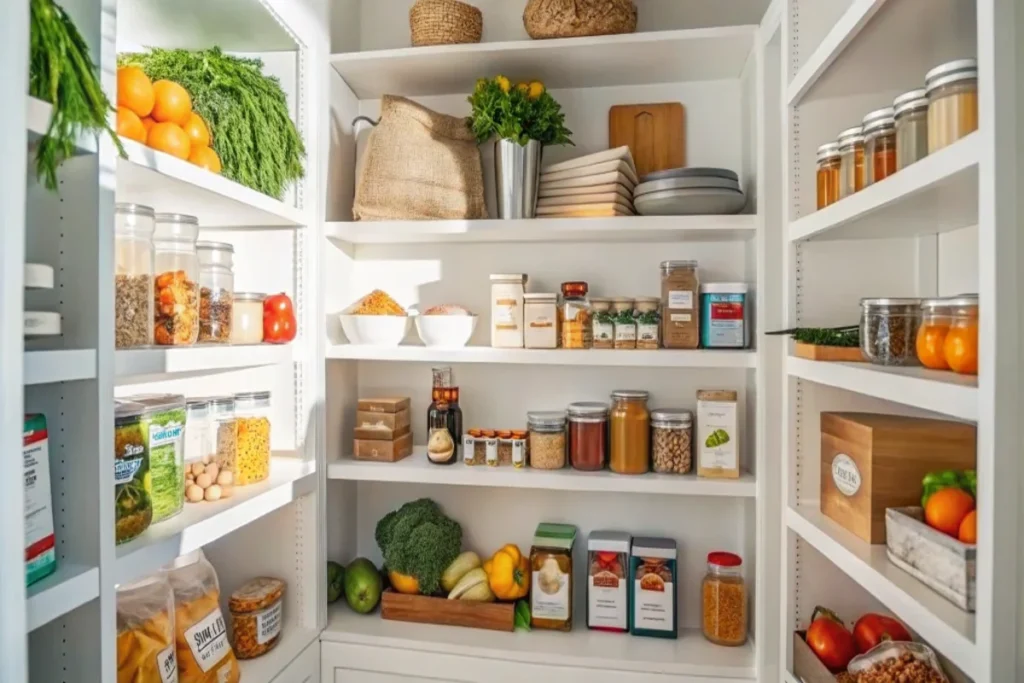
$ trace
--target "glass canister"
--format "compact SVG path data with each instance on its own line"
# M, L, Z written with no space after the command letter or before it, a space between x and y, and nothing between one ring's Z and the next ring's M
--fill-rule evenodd
M607 458L607 433L609 405L598 402L579 402L570 404L568 410L569 458L573 468L586 471L600 470L604 468Z
M738 555L726 552L711 552L707 558L707 571L702 583L702 592L703 634L710 641L721 646L740 646L746 642L748 625L747 614L747 596L745 583L740 570L742 560Z
M896 171L896 135L894 115L894 110L891 106L868 113L864 118L862 124L863 133L865 138L865 187L884 179Z
M564 282L561 286L563 300L560 310L562 342L562 347L566 349L588 349L592 347L592 314L587 295L589 288L587 282Z
M651 447L653 468L656 473L686 474L692 470L692 443L693 415L689 410L668 408L652 410L651 415Z
M594 349L614 349L614 317L611 311L612 299L600 297L592 297L590 301L592 309L592 343Z
M893 104L896 135L896 171L900 170L924 158L928 153L928 110L929 106L926 89L916 89L896 97Z
M238 659L251 659L262 655L275 647L281 637L283 620L282 613L285 584L282 580L269 577L260 577L250 581L230 595L229 608L232 619L232 646Z
M876 298L861 300L862 313L860 327L861 349L864 356L872 363L889 366L915 365L917 361L916 352L916 339L921 319L921 299L911 298Z
M841 156L839 150L839 143L831 142L820 146L817 151L817 210L824 208L839 200L839 191Z
M615 390L611 396L613 402L609 422L610 457L609 461L611 471L622 474L640 474L648 472L650 460L650 417L647 405L650 392L639 390Z
M676 349L698 349L700 344L699 323L699 293L700 285L697 260L688 261L666 261L661 263L661 305L662 343L665 348Z
M234 471L237 452L237 424L235 414L235 401L233 396L216 396L207 398L209 409L209 434L210 442L208 446L219 469Z
M237 485L243 486L265 480L269 475L271 450L270 443L271 424L270 419L270 391L238 393L234 396L237 439L234 478Z
M539 469L560 469L565 466L566 456L566 415L562 412L527 412L527 422L529 437L528 445L530 466Z
M154 245L154 340L157 345L190 345L197 342L199 334L199 264L196 246L199 230L198 220L192 216L169 213L162 213L155 216Z
M976 59L962 59L939 65L927 73L925 79L926 90L929 103L928 114L928 152L933 153L966 136L978 128L978 73Z
M200 241L196 245L200 266L200 321L199 342L226 343L230 342L233 317L234 284L233 263L234 247L230 244L226 243Z
M946 362L944 345L947 334L952 323L952 312L948 299L942 298L924 299L921 304L921 323L916 338L915 348L918 361L927 368L938 370L948 370L950 365Z
M185 443L184 461L186 470L186 477L193 462L200 462L205 464L213 460L214 452L210 448L212 443L209 414L209 400L204 398L189 398L186 402Z
M267 295L263 293L243 292L234 294L231 315L230 335L229 340L231 344L257 344L263 342L263 303Z
M115 209L115 347L121 349L151 345L153 341L153 250L152 241L154 229L155 213L151 207L136 204L118 203Z
M977 295L961 295L948 301L951 313L951 323L944 342L944 353L947 364L955 373L974 375L978 374L978 325L979 306Z
M840 156L840 177L839 194L840 198L845 198L861 190L865 185L865 158L864 138L862 126L846 129L840 133L838 140Z

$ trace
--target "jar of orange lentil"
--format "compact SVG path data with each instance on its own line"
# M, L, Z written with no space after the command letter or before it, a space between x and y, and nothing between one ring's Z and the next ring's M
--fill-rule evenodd
M282 628L283 595L285 584L282 580L268 577L259 577L248 582L230 595L229 608L232 619L232 643L236 656L240 659L250 659L264 654L273 648L280 639Z
M726 646L742 646L747 640L747 599L745 583L740 570L742 560L738 555L726 552L713 552L708 555L708 569L702 584L703 624L703 633L708 640L716 644Z
M236 437L235 480L236 485L243 486L265 480L269 475L271 450L270 441L270 391L235 394Z

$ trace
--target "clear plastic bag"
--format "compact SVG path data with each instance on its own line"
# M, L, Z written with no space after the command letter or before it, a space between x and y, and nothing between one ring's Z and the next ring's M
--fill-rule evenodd
M877 665L882 665L891 660L901 660L906 655L931 667L937 675L937 680L948 683L948 679L945 675L936 655L932 649L922 643L912 642L884 641L867 652L853 658L847 667L847 671L852 674L867 672Z
M178 673L174 642L174 608L173 595L168 581L163 576L153 576L138 582L118 587L117 595L117 683L178 683Z

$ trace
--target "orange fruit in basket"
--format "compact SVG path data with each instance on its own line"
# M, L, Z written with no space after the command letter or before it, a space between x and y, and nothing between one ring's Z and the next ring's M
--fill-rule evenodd
M149 131L156 122L151 117L147 116L142 118L141 121L148 135Z
M209 147L205 146L197 146L193 145L188 161L200 167L217 174L221 173L221 162L216 152Z
M180 85L168 80L158 80L153 85L155 101L151 116L158 122L168 122L183 126L187 124L192 113L192 106L190 94Z
M146 143L147 132L142 122L136 113L127 107L120 106L117 108L116 121L116 126L117 134L123 137L142 143Z
M963 520L960 525L958 533L958 538L960 542L968 544L977 544L977 511L973 510Z
M141 68L136 66L127 66L117 69L117 105L131 110L139 117L149 116L154 107L155 95L152 82Z
M191 152L191 144L188 136L181 127L173 123L159 122L153 125L147 136L147 144L152 148L172 155L181 159L188 159Z
M211 138L209 130L203 118L199 115L193 112L186 123L183 128L190 138L193 147L209 147L211 143Z
M967 492L957 488L946 488L933 493L929 498L925 507L925 520L928 525L955 538L958 537L961 525L965 519L975 508L975 502L972 496Z

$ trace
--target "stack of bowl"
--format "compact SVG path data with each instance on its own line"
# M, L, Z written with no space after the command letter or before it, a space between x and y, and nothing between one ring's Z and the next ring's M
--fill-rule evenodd
M634 203L637 213L644 215L717 215L734 214L740 212L746 204L746 198L739 185L737 173L727 169L694 167L664 170L646 175L634 190Z

